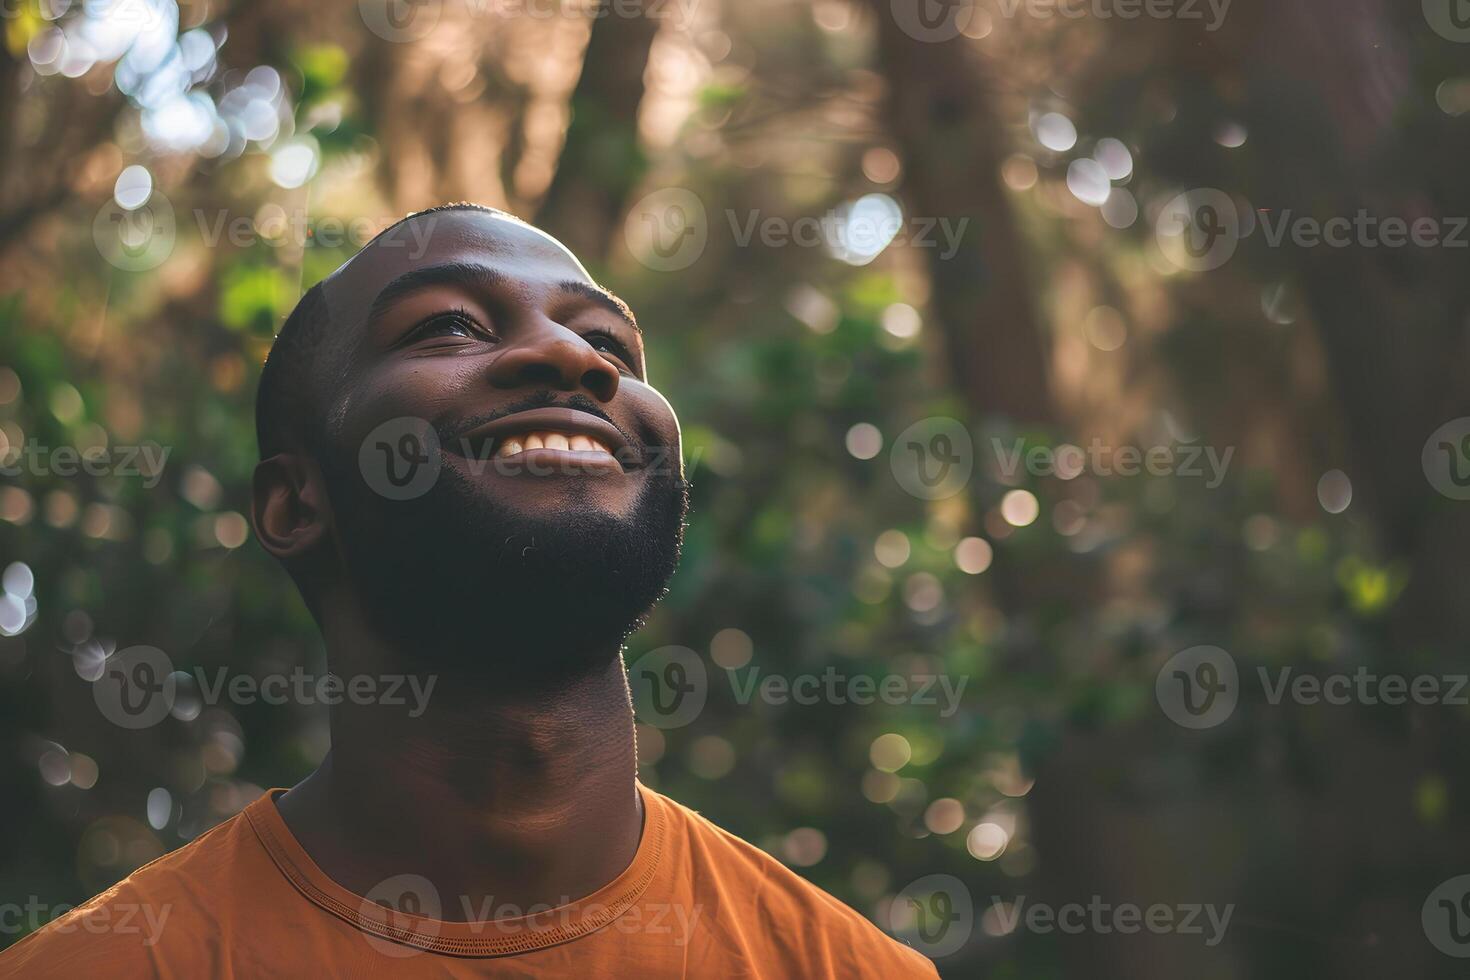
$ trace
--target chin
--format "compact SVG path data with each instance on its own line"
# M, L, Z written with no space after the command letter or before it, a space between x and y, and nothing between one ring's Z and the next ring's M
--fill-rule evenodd
M394 502L368 492L359 480L328 489L345 504L335 508L347 575L371 624L390 639L402 656L428 668L467 673L489 672L502 686L539 685L605 667L665 593L678 560L687 505L685 484L671 477L649 478L636 493L623 479L616 488L561 478L532 478L502 496L493 492L517 477L470 477L446 466L435 486L420 498Z

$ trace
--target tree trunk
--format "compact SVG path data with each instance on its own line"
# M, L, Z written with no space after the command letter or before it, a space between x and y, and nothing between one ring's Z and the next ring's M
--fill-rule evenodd
M572 118L553 181L538 212L536 223L558 238L583 260L602 263L628 196L643 173L646 164L638 144L637 113L644 92L643 77L659 20L650 14L642 16L605 16L594 21L581 74L571 100Z

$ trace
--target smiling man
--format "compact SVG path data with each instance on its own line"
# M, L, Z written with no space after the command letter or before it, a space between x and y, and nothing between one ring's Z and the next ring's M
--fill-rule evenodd
M331 668L349 691L355 679L434 681L432 698L417 707L344 697L331 711L332 749L320 768L290 791L272 791L198 840L148 866L0 956L0 976L221 977L303 976L732 977L934 977L930 963L764 853L637 782L633 714L620 649L665 589L677 560L686 506L677 417L647 377L640 330L625 304L593 282L576 258L551 237L507 214L464 205L422 212L391 228L304 296L279 335L261 378L257 419L261 455L252 492L257 540L288 569L322 631Z

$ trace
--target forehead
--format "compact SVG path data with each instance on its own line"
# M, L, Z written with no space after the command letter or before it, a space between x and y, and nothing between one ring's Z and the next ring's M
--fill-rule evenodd
M511 282L524 283L528 289L571 280L593 282L581 263L566 247L546 233L515 220L480 211L467 209L442 211L414 216L385 232L321 283L334 323L339 329L363 324L378 293L391 281L409 271L450 263L485 265Z

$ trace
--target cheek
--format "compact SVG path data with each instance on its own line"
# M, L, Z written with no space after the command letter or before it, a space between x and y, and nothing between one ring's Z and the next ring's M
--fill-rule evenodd
M681 433L679 422L671 405L658 390L642 382L625 380L624 384L636 407L636 416L640 430L637 434L646 446L660 448L671 463L679 468L681 474L683 466Z
M353 381L349 385L350 395L343 407L343 435L348 438L364 435L388 420L403 418L421 419L437 426L456 419L474 407L462 405L462 394L476 372L471 364L421 360L387 366Z
M677 449L681 444L680 426L674 408L657 389L641 381L625 378L622 383L624 391L634 403L639 424L645 431L641 433L647 441Z

